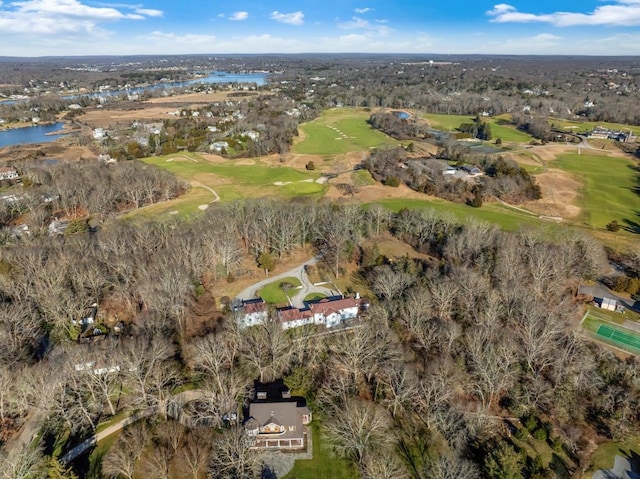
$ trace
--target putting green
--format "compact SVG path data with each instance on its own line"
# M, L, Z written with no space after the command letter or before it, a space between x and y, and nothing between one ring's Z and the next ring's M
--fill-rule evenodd
M354 108L339 108L325 111L320 117L308 123L299 125L304 139L293 146L292 152L302 154L331 155L367 150L387 145L392 146L400 144L400 142L371 127L367 122L372 112Z

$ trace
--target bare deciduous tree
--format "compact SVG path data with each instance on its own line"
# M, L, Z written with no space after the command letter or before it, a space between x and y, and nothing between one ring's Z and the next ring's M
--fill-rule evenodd
M351 398L344 403L337 405L332 409L331 419L327 426L327 432L331 437L337 450L345 456L353 459L359 464L364 464L369 454L379 453L384 454L388 447L393 443L395 439L391 431L391 421L388 413L373 403Z
M260 475L262 464L262 458L259 450L251 449L253 443L253 439L245 433L244 428L232 428L225 431L214 439L213 444L213 451L212 458L209 470L209 477L224 479L257 479Z

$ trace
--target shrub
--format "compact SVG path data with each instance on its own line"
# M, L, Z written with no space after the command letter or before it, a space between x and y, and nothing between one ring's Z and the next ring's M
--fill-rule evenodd
M495 145L499 146L502 145L502 141L501 138L497 138L495 141Z
M533 435L537 440L542 441L546 441L548 437L548 434L545 428L541 427L534 430Z
M384 181L384 185L392 187L399 187L400 183L400 179L398 177L394 176L390 176Z
M606 227L607 230L612 232L616 232L620 230L621 226L617 221L618 220L613 220L607 224Z
M306 165L305 168L310 171L315 170L315 165L313 161L309 161Z
M524 419L523 424L526 429L530 432L532 432L538 428L538 422L535 416L529 416Z

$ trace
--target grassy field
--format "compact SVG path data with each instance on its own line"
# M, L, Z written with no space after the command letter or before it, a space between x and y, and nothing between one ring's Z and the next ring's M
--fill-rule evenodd
M413 199L387 199L370 203L372 204L378 204L392 211L396 212L404 208L415 209L422 209L431 208L442 213L451 213L461 221L463 221L470 217L498 225L502 229L508 231L516 231L524 228L544 226L555 229L560 227L556 224L541 220L534 215L530 215L508 207L496 203L483 205L481 208L474 208L464 204L452 203L444 200L434 199L423 200Z
M583 122L579 122L561 119L552 119L549 121L551 125L557 128L566 130L575 133L587 133L592 131L597 126L602 126L609 129L614 130L627 131L632 130L636 135L640 135L640 126L627 125L618 123L598 122L593 122L587 121Z
M632 452L640 455L640 436L635 436L619 442L609 441L600 444L592 456L590 465L582 477L584 479L591 479L595 472L602 469L612 469L614 465L614 460L616 455L623 456Z
M285 479L351 479L358 476L353 468L346 460L335 457L331 452L327 443L322 436L319 431L318 425L314 422L310 428L313 439L313 459L307 460L297 460L294 467L290 473L285 476Z
M132 212L128 216L156 216L175 211L182 215L197 213L201 205L210 204L216 197L208 188L213 189L223 202L246 198L269 197L291 198L296 197L323 197L328 187L315 181L321 176L318 172L302 171L289 167L267 165L257 159L253 165L238 164L231 160L227 163L212 163L195 154L189 153L181 153L174 155L145 158L145 162L173 172L176 176L194 185L188 193L175 200L144 208L137 212Z
M493 140L499 138L506 143L529 143L533 138L528 134L519 130L510 124L510 119L508 115L501 115L501 116L483 119L491 125L492 136ZM455 130L460 127L460 124L473 122L474 117L466 115L425 114L425 117L433 127L444 131Z
M299 279L295 277L287 277L275 281L263 287L257 294L267 303L272 304L283 304L288 303L287 295L280 285L284 283L289 283L293 286L288 293L290 297L296 296L297 290L294 288L301 286L301 283Z
M366 123L372 112L362 109L348 108L326 110L320 117L308 123L300 125L304 140L293 145L292 152L302 154L335 155L355 151L359 151L388 145L393 146L401 143L372 128Z
M635 164L630 160L623 158L591 155L583 150L583 155L573 154L560 155L555 161L549 163L550 167L560 168L581 178L584 184L584 188L579 200L583 213L580 220L590 226L597 228L603 228L611 221L615 219L622 225L630 225L637 224L640 220L638 216L640 209L640 196L632 190L638 184L634 181L637 174L631 167Z

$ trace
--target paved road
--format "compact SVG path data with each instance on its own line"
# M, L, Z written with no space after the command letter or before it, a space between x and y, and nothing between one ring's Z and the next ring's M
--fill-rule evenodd
M278 280L288 277L295 277L299 279L303 287L296 290L292 290L291 293L296 295L291 298L291 302L294 307L301 308L304 306L303 300L308 295L312 293L320 293L329 296L340 294L337 290L321 286L315 286L310 282L306 273L306 266L317 264L317 258L311 258L295 268L277 275L271 276L250 286L239 293L236 298L242 300L249 300L257 297L257 292L266 285Z
M598 282L593 285L584 285L579 287L579 293L599 298L603 298L605 297L615 299L626 308L640 313L640 301L629 300L618 295L602 284L603 283Z

